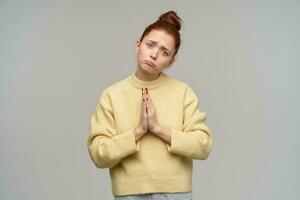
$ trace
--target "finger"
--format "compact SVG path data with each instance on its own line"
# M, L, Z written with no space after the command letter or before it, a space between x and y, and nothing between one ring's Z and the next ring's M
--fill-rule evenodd
M150 95L147 88L146 89L146 94L149 102L150 96Z
M145 88L141 88L143 89L143 98L146 103L146 92Z
M143 92L143 88L141 88L142 93L141 94L141 100L142 104L141 104L143 108L144 101Z
M144 117L147 116L147 110L146 99L144 98L145 94L145 90L143 89L141 101L143 103L141 103L143 111L143 115Z
M149 105L149 108L151 109L149 109L153 115L154 112L154 110L153 106Z
M143 90L142 97L144 110L146 113L147 108L145 94L145 89L143 88L141 89Z
M150 106L153 106L153 103L151 98L149 94L148 94L147 98L148 98L147 102L148 101Z
M144 109L145 113L144 111L146 117L148 112L146 101L145 103L144 101Z
M151 109L151 104L149 104L150 97L148 91L147 87L145 91L146 95L146 101L145 101L147 104L148 111L149 110Z
M146 100L147 102L149 97L148 92L148 88L146 88Z
M152 112L154 112L155 108L150 97L149 96L147 103L149 109L148 110Z
M149 92L147 95L148 101L152 101L151 100Z
M143 97L145 102L147 102L147 98L146 89L144 87L143 93Z

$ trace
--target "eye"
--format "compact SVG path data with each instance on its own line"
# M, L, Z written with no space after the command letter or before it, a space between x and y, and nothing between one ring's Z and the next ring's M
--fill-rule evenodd
M149 43L146 43L147 47L151 47L149 48L153 47L153 44Z
M169 56L169 54L165 51L163 51L163 55L165 56Z

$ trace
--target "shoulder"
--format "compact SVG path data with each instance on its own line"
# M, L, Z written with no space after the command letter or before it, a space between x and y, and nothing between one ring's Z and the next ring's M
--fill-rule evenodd
M101 96L110 96L111 94L118 93L118 91L122 90L128 86L127 78L126 77L112 83L108 86L106 87L100 92Z
M115 82L114 82L107 86L103 89L98 92L98 105L100 105L108 109L111 107L113 100L114 99L116 95L120 94L120 91L122 91L122 87L123 89L126 83L125 79L123 79Z
M195 101L198 102L199 100L196 90L196 88L189 83L180 79L174 78L172 76L168 76L169 81L172 86L172 90L176 90L182 94L185 101L186 102L191 102Z
M168 82L174 89L177 88L183 92L185 93L190 90L194 91L193 90L193 89L191 85L187 82L183 80L176 78L173 77L168 75L167 78L168 76Z

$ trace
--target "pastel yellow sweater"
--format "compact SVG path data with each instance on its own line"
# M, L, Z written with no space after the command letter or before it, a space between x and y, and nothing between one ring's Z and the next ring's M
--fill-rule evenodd
M187 192L192 191L192 178L193 160L203 160L207 159L211 150L212 142L212 135L210 129L205 125L206 113L200 111L197 95L189 85L183 81L177 80L161 72L159 78L152 81L143 81L137 78L134 73L104 89L100 95L96 109L91 118L90 123L90 133L87 142L90 157L97 168L109 168L111 179L112 192L115 196L120 195L140 194L162 192ZM141 87L147 87L148 91L156 110L156 115L157 121L161 126L170 128L171 132L171 145L149 131L136 142L135 141L133 132L139 123L141 108Z

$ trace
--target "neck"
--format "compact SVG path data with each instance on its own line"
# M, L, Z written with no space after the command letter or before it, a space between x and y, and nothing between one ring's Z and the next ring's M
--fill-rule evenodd
M140 67L137 67L137 69L135 73L135 74L140 80L145 81L150 81L154 80L158 78L161 72L160 72L157 74L153 74L145 73L142 69L141 71Z

